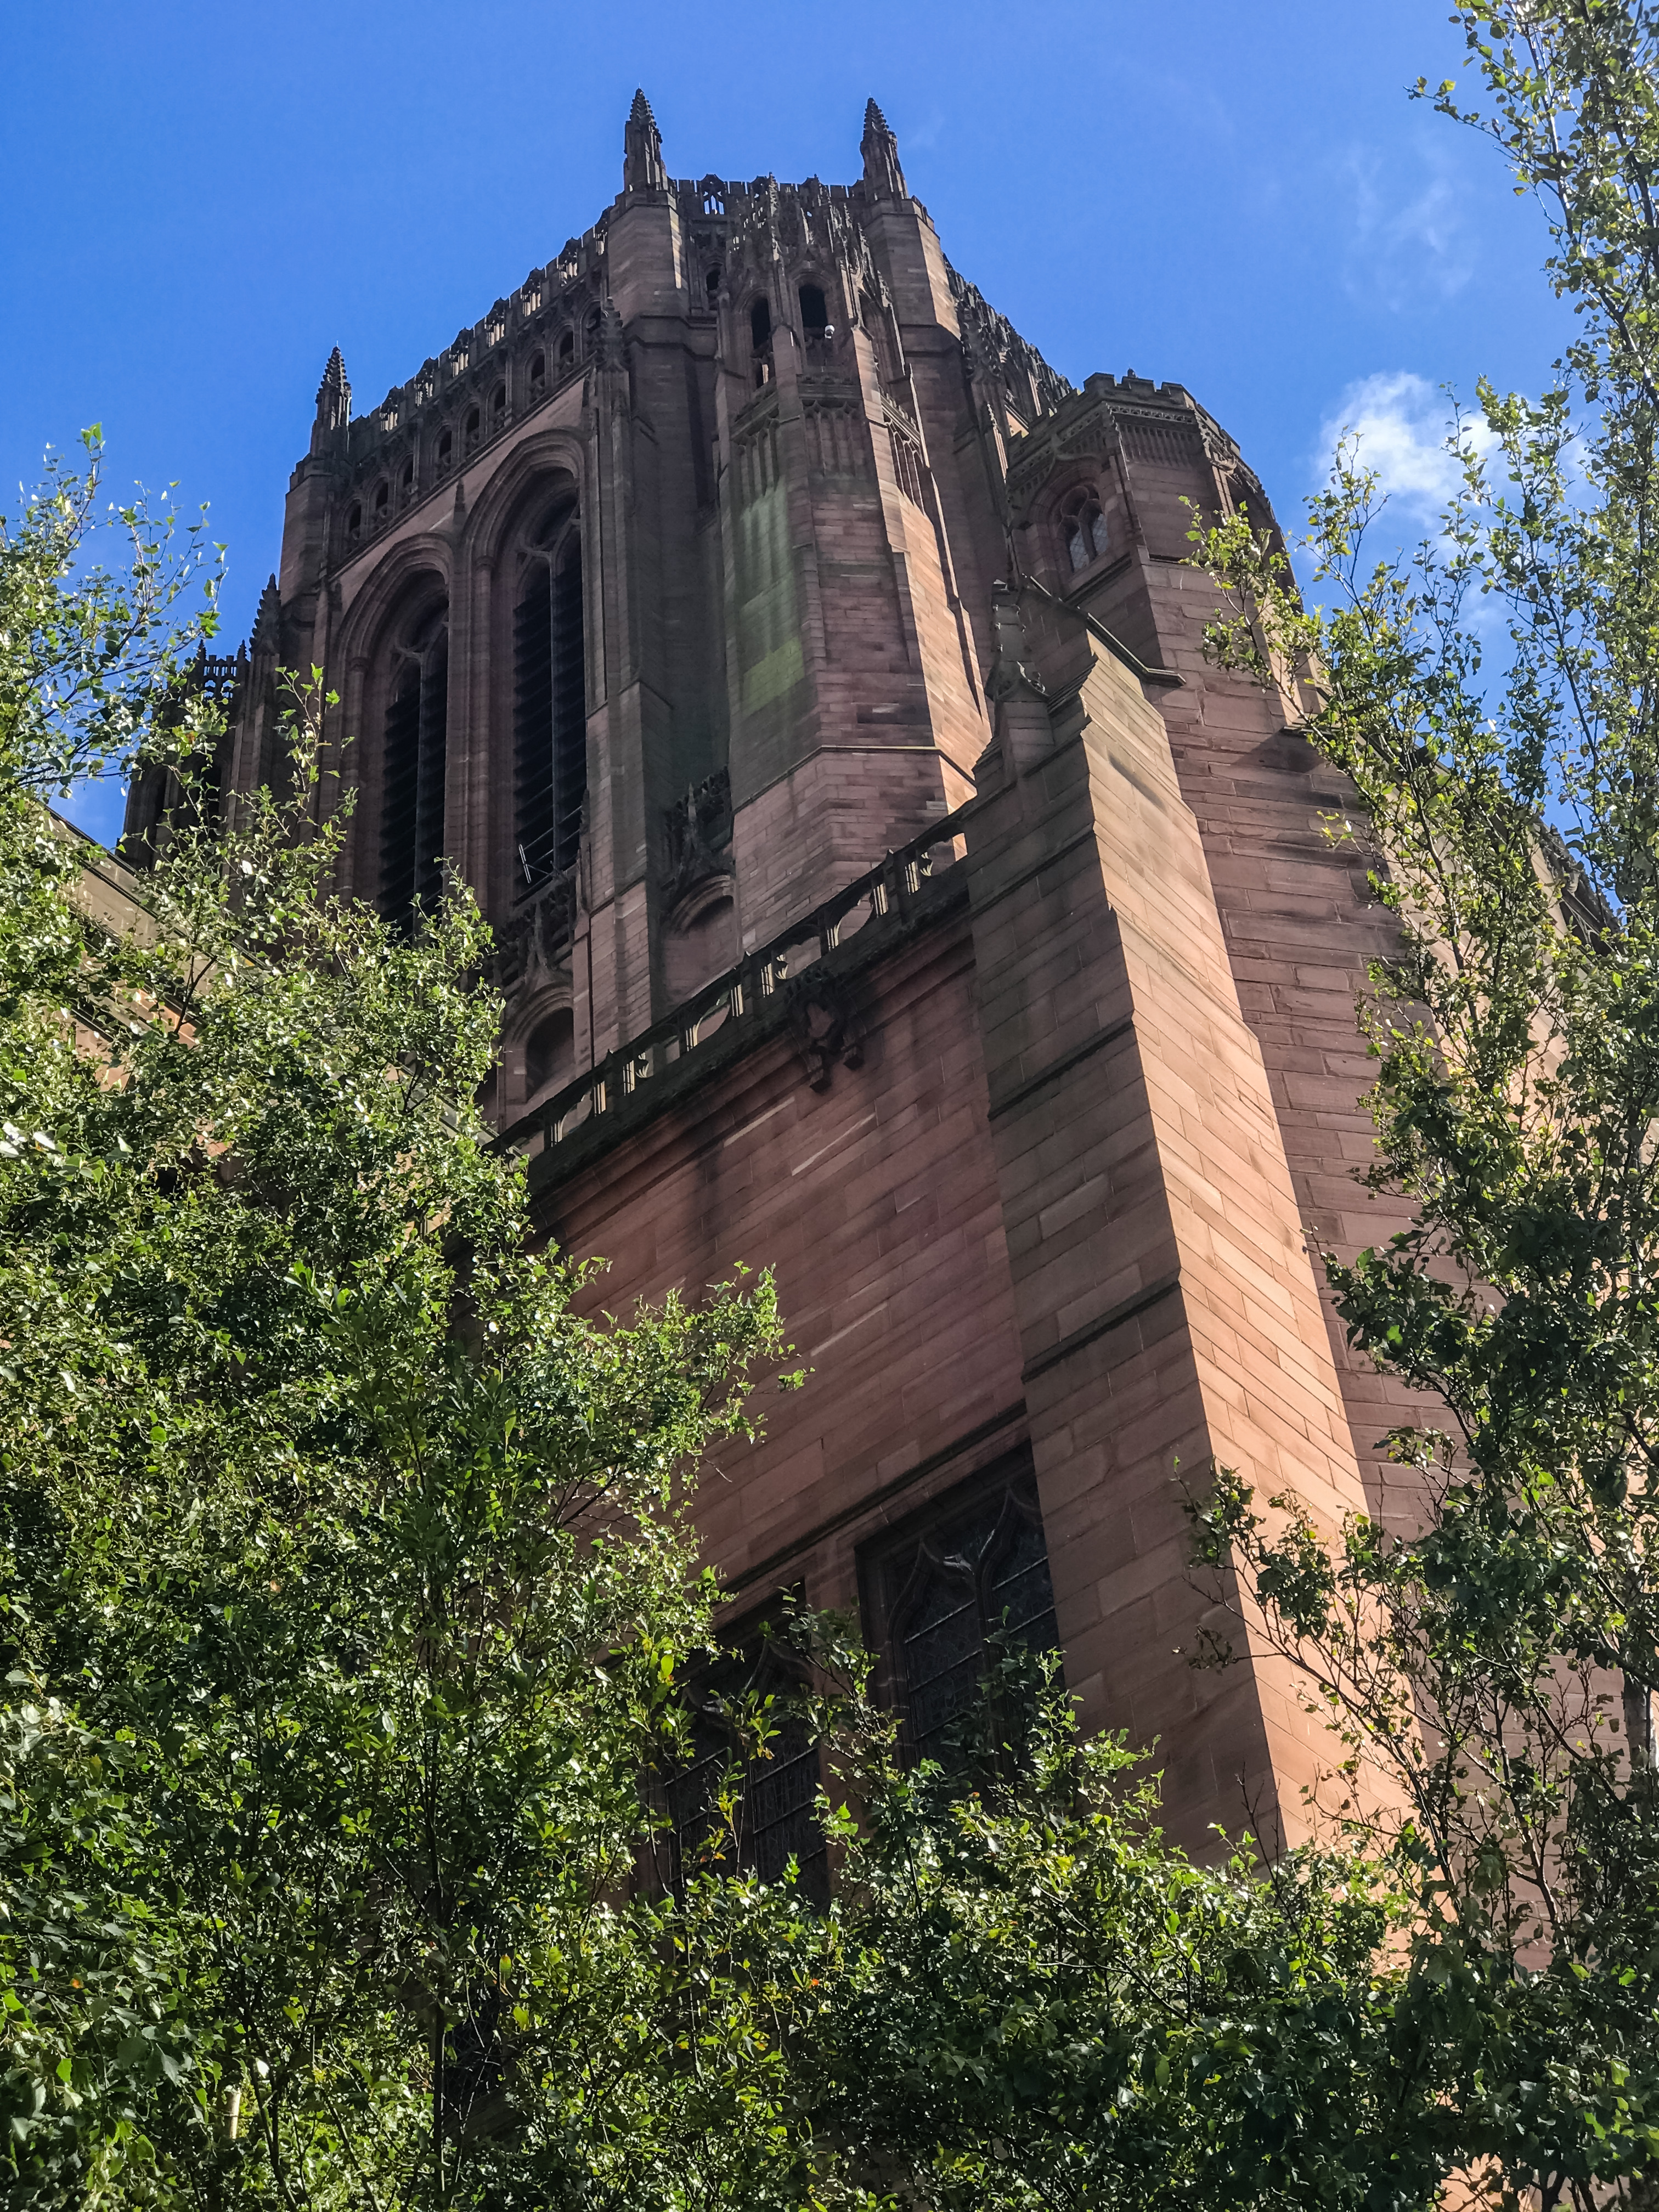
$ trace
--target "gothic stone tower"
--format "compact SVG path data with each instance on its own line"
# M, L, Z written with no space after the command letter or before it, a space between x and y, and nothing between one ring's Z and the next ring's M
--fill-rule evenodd
M274 671L321 665L337 692L341 781L357 791L341 887L411 927L453 866L494 925L507 1012L490 1111L527 1164L538 1220L571 1251L609 1256L608 1304L772 1262L810 1385L773 1413L769 1437L707 1480L699 1511L709 1553L747 1606L799 1587L812 1604L858 1607L915 1742L927 1744L964 1695L993 1622L1060 1645L1086 1720L1159 1739L1177 1831L1251 1818L1292 1830L1318 1751L1289 1683L1262 1650L1219 1676L1188 1666L1204 1605L1188 1583L1177 1476L1220 1459L1269 1492L1292 1486L1325 1518L1391 1503L1371 1446L1392 1416L1323 1312L1308 1238L1351 1246L1374 1235L1348 1171L1370 1145L1352 1003L1376 923L1318 818L1341 794L1269 697L1205 665L1200 640L1213 592L1184 561L1190 510L1268 509L1233 442L1180 386L1097 374L1074 392L950 264L872 101L855 184L672 179L644 95L627 120L622 192L593 226L363 416L333 356L247 658L214 669L235 691L221 804L276 774ZM799 1837L811 1760L780 1778L754 1845L763 1863ZM166 796L137 789L129 835L141 847Z

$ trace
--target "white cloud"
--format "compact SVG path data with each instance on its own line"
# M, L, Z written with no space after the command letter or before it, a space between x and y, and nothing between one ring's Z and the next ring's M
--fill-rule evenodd
M1460 466L1446 445L1451 405L1446 393L1412 371L1376 373L1350 384L1321 427L1315 465L1322 477L1338 443L1346 434L1357 440L1360 465L1375 471L1394 510L1404 512L1422 526L1432 526L1459 485ZM1480 450L1492 443L1484 419L1478 418L1464 430Z

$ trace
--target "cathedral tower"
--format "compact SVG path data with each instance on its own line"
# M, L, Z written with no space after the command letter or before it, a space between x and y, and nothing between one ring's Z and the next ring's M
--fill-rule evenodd
M1218 1457L1268 1490L1297 1488L1325 1518L1391 1502L1372 1444L1395 1415L1328 1325L1307 1244L1369 1238L1348 1171L1370 1138L1352 1004L1377 925L1319 818L1343 794L1267 696L1204 662L1212 587L1187 562L1191 512L1271 514L1237 447L1181 386L1097 374L1074 391L950 263L873 100L853 183L673 179L643 92L625 122L621 191L594 224L361 416L337 349L289 494L281 562L235 685L221 804L276 775L275 672L320 665L340 699L328 729L355 804L339 886L411 929L454 869L493 924L506 1013L490 1112L528 1164L538 1219L573 1251L609 1255L608 1303L772 1262L811 1383L779 1407L766 1443L708 1486L701 1515L711 1556L757 1606L790 1586L817 1605L857 1606L918 1744L959 1704L996 1620L1061 1646L1087 1720L1161 1738L1178 1830L1279 1814L1289 1830L1318 1752L1291 1687L1263 1651L1221 1677L1188 1666L1204 1602L1188 1584L1178 1478ZM134 843L157 834L166 794L140 784L129 817Z

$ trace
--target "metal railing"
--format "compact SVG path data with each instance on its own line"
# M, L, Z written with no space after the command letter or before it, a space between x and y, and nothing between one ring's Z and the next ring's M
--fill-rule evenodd
M932 827L686 1000L668 1016L627 1042L499 1134L496 1146L532 1154L552 1151L596 1119L613 1114L641 1089L712 1045L716 1038L757 1023L789 983L806 975L817 962L871 928L885 938L887 923L905 918L926 896L929 884L943 876L963 857L960 811Z

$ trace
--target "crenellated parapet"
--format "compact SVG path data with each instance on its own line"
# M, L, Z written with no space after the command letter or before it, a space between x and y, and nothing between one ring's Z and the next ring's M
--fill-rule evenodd
M617 204L502 299L368 411L349 417L350 390L337 348L325 372L312 455L331 465L337 484L325 565L337 568L531 415L586 374L602 350L605 305L609 297L608 234L617 210L642 193L672 203L682 238L682 313L701 319L775 275L770 330L787 327L807 363L823 363L839 335L881 321L885 348L899 349L894 298L861 221L876 203L871 183L780 182L776 178L670 179L661 169L661 139L641 94L628 126L629 182ZM1018 428L1029 428L1060 403L1073 388L975 288L945 264L966 349L997 367ZM786 280L816 271L826 310L823 323L807 323ZM750 337L756 382L766 382L772 337Z
M1114 459L1129 466L1212 471L1219 487L1213 507L1223 512L1246 503L1261 520L1269 520L1272 514L1259 479L1246 464L1235 441L1181 384L1159 384L1128 371L1121 378L1103 372L1090 376L1079 392L1068 391L1008 447L1007 492L1016 521L1023 521L1057 469L1080 455Z
M368 412L350 421L337 464L337 526L331 532L329 566L348 561L410 507L457 476L471 460L588 372L599 350L607 289L605 268L607 218L604 217L493 307Z

